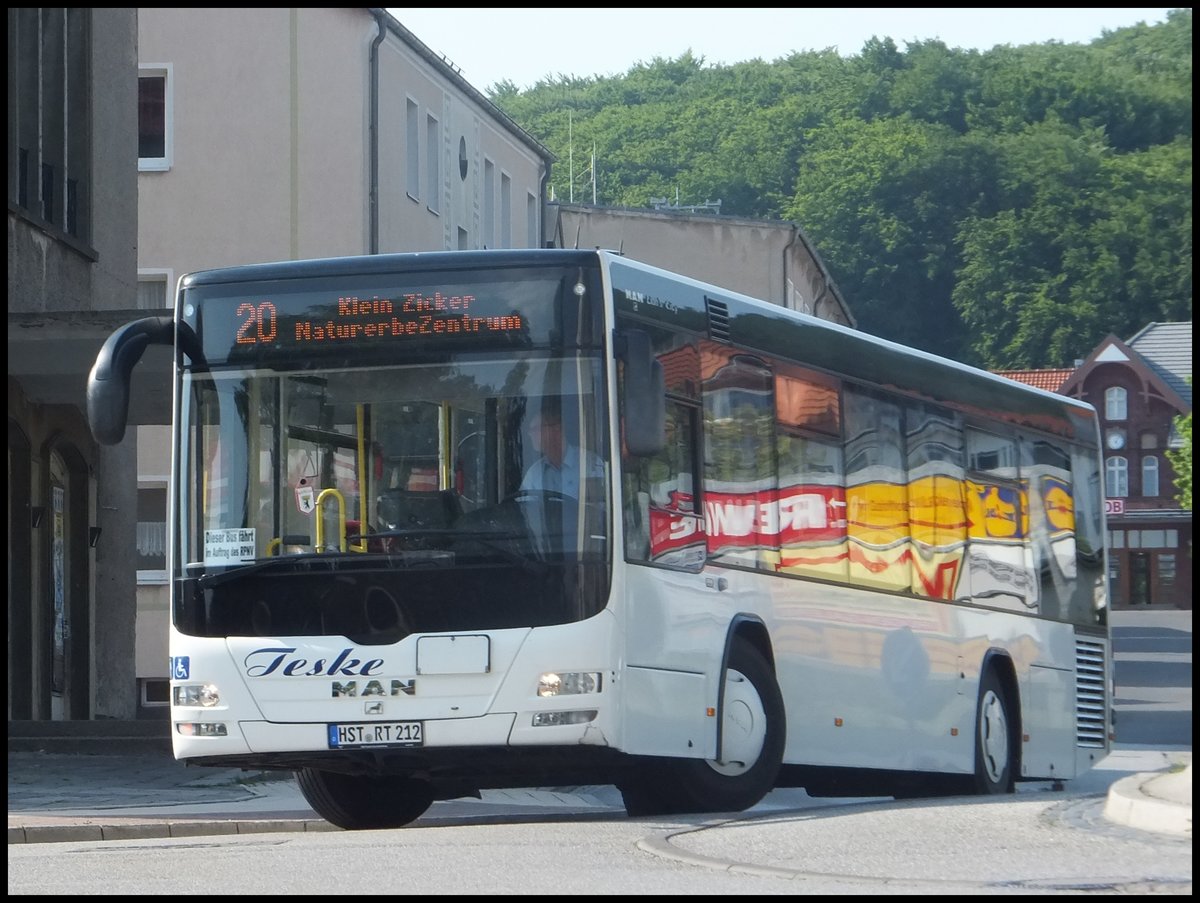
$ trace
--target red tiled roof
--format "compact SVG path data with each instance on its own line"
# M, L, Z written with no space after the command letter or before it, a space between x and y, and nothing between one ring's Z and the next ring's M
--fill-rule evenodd
M1053 392L1057 392L1075 370L1071 369L1021 370L1013 371L994 371L998 375L1042 389Z

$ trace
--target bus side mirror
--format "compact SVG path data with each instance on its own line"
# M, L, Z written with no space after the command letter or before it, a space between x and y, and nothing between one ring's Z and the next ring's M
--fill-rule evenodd
M127 424L130 395L130 379L132 370L150 344L174 344L174 325L172 317L147 317L126 324L111 334L102 347L89 374L86 391L87 415L93 435L100 444L115 445L123 439Z
M654 355L648 334L639 330L626 330L618 338L618 354L624 365L624 441L627 452L635 456L652 456L661 453L665 445L665 380L661 363Z

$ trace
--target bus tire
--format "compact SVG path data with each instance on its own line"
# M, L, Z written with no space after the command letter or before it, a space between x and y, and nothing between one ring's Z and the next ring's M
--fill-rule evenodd
M975 762L973 790L978 795L994 795L1014 792L1015 787L1015 769L1017 749L1015 727L1011 698L998 676L995 668L987 668L980 683L975 732Z
M338 827L348 830L379 829L402 827L420 817L434 801L429 783L400 776L372 776L350 775L303 767L296 772L296 780L306 801L322 818Z
M722 710L723 760L683 759L655 760L620 787L627 812L632 816L709 812L736 812L752 807L774 788L782 761L786 732L786 723L782 696L770 665L754 645L741 637L733 639L726 671Z

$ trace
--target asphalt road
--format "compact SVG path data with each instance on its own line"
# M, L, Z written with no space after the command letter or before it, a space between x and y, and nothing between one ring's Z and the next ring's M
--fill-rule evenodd
M1192 742L1192 611L1116 611L1111 614L1115 672L1116 735L1118 743L1191 749Z

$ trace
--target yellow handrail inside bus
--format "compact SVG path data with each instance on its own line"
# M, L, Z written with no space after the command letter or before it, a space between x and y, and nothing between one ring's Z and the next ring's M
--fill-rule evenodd
M330 487L321 491L316 500L316 548L318 552L326 551L324 540L324 516L322 508L325 500L331 497L337 501L338 521L339 549L343 552L347 551L346 532L345 501L343 495L335 488Z
M442 402L440 406L439 423L439 489L444 491L453 487L453 465L451 423L451 410L448 402Z
M360 541L352 546L353 550L359 552L367 552L366 529L366 500L369 487L369 475L367 471L367 464L364 422L364 404L357 404L356 409L358 468L359 506L359 525Z
M282 545L282 537L275 537L268 542L266 549L266 555L269 556L277 555Z

